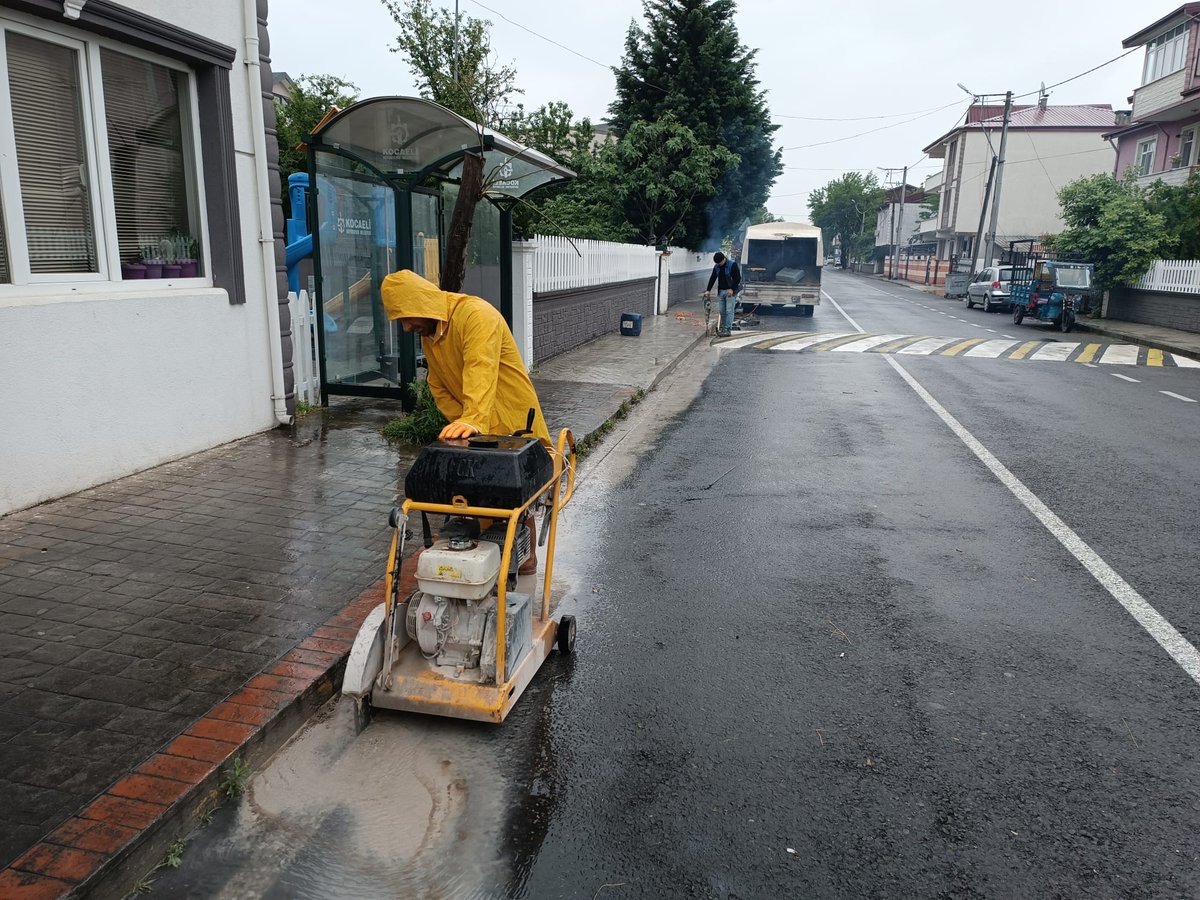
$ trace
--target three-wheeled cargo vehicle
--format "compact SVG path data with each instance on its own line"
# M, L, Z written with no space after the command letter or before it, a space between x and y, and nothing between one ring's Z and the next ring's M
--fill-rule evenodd
M1068 259L1053 259L1042 256L1033 241L1015 241L1010 243L1009 257L1014 266L1010 292L1013 321L1019 326L1026 318L1054 324L1064 333L1070 331L1084 305L1085 299L1092 289L1094 266L1089 263Z
M528 436L478 435L465 440L438 441L422 450L405 479L405 503L390 514L393 533L385 581L385 602L368 614L352 646L343 681L343 695L354 699L360 728L373 707L492 722L502 722L556 644L561 653L574 650L575 622L573 615L552 616L551 589L558 516L574 492L575 452L573 434L564 428L554 449ZM417 590L402 595L400 574L409 515L420 513L425 547L416 561ZM545 545L540 593L536 574L520 574L523 563L536 553L534 531ZM445 516L434 540L429 516ZM530 529L531 515L543 518L539 528Z

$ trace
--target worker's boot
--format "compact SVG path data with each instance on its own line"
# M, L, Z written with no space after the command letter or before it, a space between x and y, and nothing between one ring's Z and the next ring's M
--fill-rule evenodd
M518 566L518 575L528 575L533 574L537 571L538 563L536 554L537 546L536 518L533 513L529 513L526 518L524 524L529 530L529 555L527 559Z

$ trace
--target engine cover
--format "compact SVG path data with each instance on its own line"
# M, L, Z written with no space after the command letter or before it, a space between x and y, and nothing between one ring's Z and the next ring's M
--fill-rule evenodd
M405 478L405 496L410 500L423 503L450 504L456 496L463 496L471 506L499 509L518 509L554 476L553 460L538 438L492 435L477 435L465 441L436 442L423 449Z

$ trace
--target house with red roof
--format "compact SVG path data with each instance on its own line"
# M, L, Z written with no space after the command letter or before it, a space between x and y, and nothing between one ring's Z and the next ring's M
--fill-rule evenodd
M1070 181L1087 175L1112 172L1115 156L1113 145L1103 139L1116 125L1116 116L1110 104L1049 105L1044 94L1035 105L1014 105L1009 123L995 247L977 255L980 261L998 258L1010 240L1026 239L1059 232L1063 226L1057 194ZM998 153L1003 121L1003 106L976 104L971 107L964 121L923 148L928 157L944 160L936 227L924 226L922 235L937 242L937 258L971 262L982 215L990 216L991 203L984 200L993 156Z

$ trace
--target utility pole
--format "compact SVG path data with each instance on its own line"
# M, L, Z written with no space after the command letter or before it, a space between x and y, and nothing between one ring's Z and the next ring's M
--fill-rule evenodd
M978 257L984 234L985 223L995 174L997 166L997 157L993 155L991 162L980 212L978 228L973 245L973 252L970 275L974 275L977 271Z
M904 166L900 188L900 200L897 227L895 235L896 247L894 258L898 258L898 254L900 245L903 240L903 229L904 207L906 196L907 166ZM893 269L898 272L898 260Z
M990 265L989 259L995 244L996 232L1000 207L1001 192L1008 130L1011 113L1013 96L1011 90L1006 93L1003 121L999 149L996 160L995 183L987 241L987 252L983 261L985 265Z

